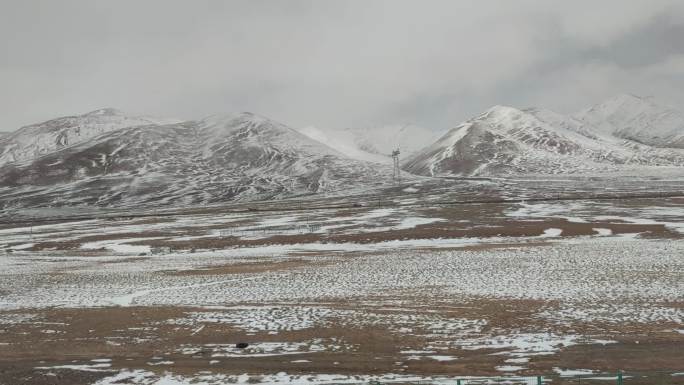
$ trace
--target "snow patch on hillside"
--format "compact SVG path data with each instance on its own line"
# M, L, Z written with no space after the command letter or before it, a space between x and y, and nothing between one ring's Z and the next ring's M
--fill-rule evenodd
M310 126L298 129L301 133L321 142L354 159L371 162L387 164L392 164L391 152L398 148L405 156L409 156L434 142L439 137L437 132L426 128L413 125L390 125L370 128L354 128L338 129L322 128Z

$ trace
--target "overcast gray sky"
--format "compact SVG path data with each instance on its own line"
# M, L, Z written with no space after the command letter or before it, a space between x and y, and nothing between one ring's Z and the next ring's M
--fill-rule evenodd
M657 98L684 110L684 2L680 0L536 0L408 1L388 0L236 1L170 0L148 1L0 0L0 131L11 131L21 126L59 116L81 113L103 107L115 107L129 113L189 119L220 113L252 111L294 126L340 127L411 123L438 129L449 128L496 103L524 107L535 105L569 113L618 93L628 92Z

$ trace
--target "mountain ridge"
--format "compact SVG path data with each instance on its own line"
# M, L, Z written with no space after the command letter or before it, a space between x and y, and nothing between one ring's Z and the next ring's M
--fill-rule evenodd
M103 108L80 115L65 116L30 125L24 126L15 131L0 137L0 166L10 163L31 161L39 157L60 149L86 141L96 136L122 128L136 126L152 124L163 124L176 120L129 116L114 108Z
M118 110L106 108L23 127L0 140L0 208L90 205L96 206L185 205L275 199L314 194L343 194L393 186L389 152L398 146L402 150L404 182L418 181L423 176L478 176L513 177L532 174L591 174L635 170L647 175L653 167L675 167L684 171L684 149L645 144L615 131L615 122L628 121L638 123L660 108L650 108L648 102L634 114L619 119L622 108L606 108L623 104L608 101L597 105L591 115L564 115L547 109L495 106L451 129L434 141L429 137L436 133L417 126L389 126L379 130L349 129L327 136L325 131L296 129L254 113L218 114L197 120L179 121L127 116ZM677 130L676 120L667 118L661 131ZM599 126L595 119L608 112L610 126ZM393 135L404 135L402 140L388 140ZM614 100L639 101L630 97L621 97Z
M361 189L387 182L390 171L349 158L285 125L254 114L242 113L170 124L123 127L93 137L88 140L62 148L28 162L7 164L0 168L0 204L7 206L59 206L85 204L97 206L167 204L204 204L232 200L252 200L275 199L304 194L323 194L346 189Z
M537 173L541 174L607 172L626 167L666 165L677 167L684 165L684 151L676 148L659 148L619 136L584 119L573 116L566 116L552 111L537 108L519 109L503 106L494 106L483 113L451 129L435 143L403 162L402 166L404 170L420 175L433 176L444 175L459 176L507 175Z
M579 112L573 116L580 120L595 127L603 133L657 147L670 148L684 148L684 113L673 108L656 102L654 98L646 98L630 94L620 94Z

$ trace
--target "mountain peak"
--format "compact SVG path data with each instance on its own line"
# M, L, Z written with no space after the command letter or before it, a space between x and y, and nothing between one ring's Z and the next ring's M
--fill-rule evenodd
M522 122L526 122L529 127L536 119L535 115L528 110L522 110L509 106L497 105L487 110L487 111L478 117L471 120L476 121L484 121L493 128L504 128L506 129L518 125Z
M672 112L677 110L661 102L650 96L643 96L627 93L622 93L611 97L582 111L576 115L581 115L597 111L601 111L605 114L613 114L617 113L630 115L642 113L665 112Z
M628 93L623 93L611 97L605 100L592 108L602 107L603 108L632 108L636 106L644 105L653 106L657 105L652 98L648 97L644 97Z
M80 115L64 116L33 125L25 126L5 137L0 145L0 167L7 164L34 160L42 156L64 148L85 142L99 135L124 128L138 126L145 126L153 124L164 124L179 123L175 120L128 116L115 108L102 108Z
M208 116L200 120L208 126L211 125L234 125L235 122L249 123L258 124L262 124L268 122L276 123L263 116L250 112L241 112L235 113L216 114Z
M84 114L84 116L105 116L103 115L110 116L123 116L124 114L123 112L117 109L113 108L101 108Z
M612 101L633 102L645 101L649 98L630 93L619 93L621 94L614 95L614 96L607 99L607 101Z
M516 108L510 106L500 105L495 105L487 110L483 115L489 117L501 117L513 115L518 115L524 112Z

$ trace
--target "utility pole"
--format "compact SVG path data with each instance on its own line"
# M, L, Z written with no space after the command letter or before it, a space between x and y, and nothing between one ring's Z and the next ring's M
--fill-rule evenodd
M400 151L397 147L397 149L393 151L391 155L393 159L393 175L392 177L394 182L399 182L401 178L399 162L399 159Z

